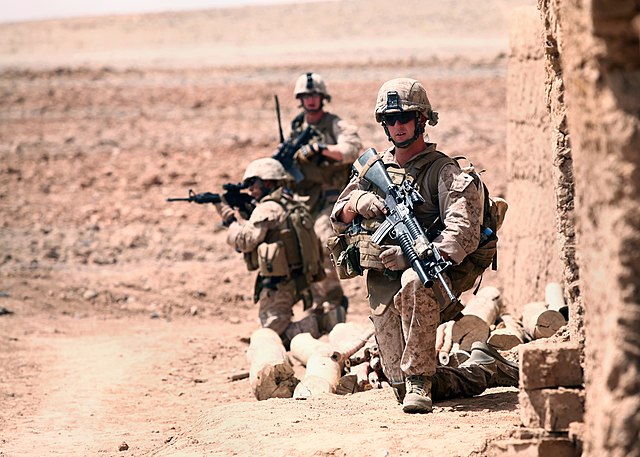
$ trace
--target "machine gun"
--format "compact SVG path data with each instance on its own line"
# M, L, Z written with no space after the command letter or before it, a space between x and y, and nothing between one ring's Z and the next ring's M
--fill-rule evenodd
M444 259L435 245L429 241L423 229L414 216L414 205L424 203L424 199L406 179L401 186L394 184L377 152L372 148L368 148L357 160L354 164L355 171L359 176L377 187L384 195L384 200L386 211L385 220L379 228L373 233L371 241L379 245L386 236L396 240L400 246L402 251L425 287L431 287L436 279L441 283L450 301L454 303L458 301L441 274L453 264L449 261Z
M228 183L223 185L223 190L225 191L222 195L214 193L208 192L196 194L191 188L188 192L188 197L184 198L166 198L167 202L183 201L192 202L199 204L203 204L212 203L210 204L226 203L233 208L237 209L240 215L245 219L249 219L255 206L254 200L252 196L241 191L248 186L241 183L237 184Z
M295 153L303 146L308 144L315 134L315 130L309 126L295 138L290 139L285 141L283 135L278 97L275 95L276 110L278 122L280 145L277 151L272 157L280 162L283 166L293 177L296 183L303 180L304 176L295 161Z

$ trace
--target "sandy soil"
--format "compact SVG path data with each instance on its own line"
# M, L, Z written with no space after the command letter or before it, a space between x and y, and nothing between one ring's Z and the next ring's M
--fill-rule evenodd
M250 160L271 154L278 142L273 96L279 94L284 120L298 112L291 96L293 80L312 63L278 60L279 52L265 45L259 54L275 53L270 65L221 60L220 65L185 63L172 47L157 46L153 52L176 65L161 65L147 54L148 47L131 45L126 58L138 48L140 59L136 64L85 51L78 67L83 35L77 29L61 36L61 51L56 55L46 39L14 41L13 52L3 52L0 84L0 308L11 312L0 316L0 456L47 455L279 455L306 456L481 455L485 440L503 434L519 423L516 389L491 389L478 398L438 403L434 414L415 417L402 414L388 388L347 396L329 396L304 400L254 400L247 380L229 382L228 376L247 369L247 337L258 327L256 307L251 301L253 277L228 247L212 207L164 202L167 196L186 196L187 190L218 191L224 182L237 182ZM382 57L364 64L346 36L342 58L312 65L327 79L334 101L327 108L358 124L365 145L382 149L388 144L371 113L376 90L384 80L403 75L421 78L441 119L431 138L447 153L468 155L481 168L494 195L506 190L505 139L506 47L479 57L460 34L457 42L441 30L436 38L467 51L428 57L387 56L368 41L368 53ZM349 321L365 323L368 313L361 279L344 282L351 301ZM0 31L16 37L48 36L46 31L62 26L59 21L3 26ZM192 26L184 44L207 32L206 22L193 13L175 18L174 34L186 20ZM114 37L134 33L116 20L85 19L99 29L108 23ZM277 16L278 7L242 9L244 21L260 23L267 11ZM331 4L347 8L362 6L361 2L333 2L324 4L324 22L331 19ZM138 16L137 37L162 36L162 29L142 26ZM503 21L485 34L492 40L506 37ZM483 284L501 285L500 273L488 273ZM492 2L494 17L498 18L509 2ZM478 11L457 11L455 16L472 22ZM259 39L248 40L248 45L260 47ZM193 23L204 24L199 35Z

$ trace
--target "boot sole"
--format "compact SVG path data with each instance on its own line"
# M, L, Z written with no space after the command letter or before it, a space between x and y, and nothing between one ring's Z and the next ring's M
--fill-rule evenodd
M432 401L428 398L421 397L414 399L409 399L408 402L406 396L403 405L403 412L412 414L417 413L428 413L432 412Z
M478 345L473 347L472 346L472 350L479 350L484 353L506 365L516 370L519 370L519 367L517 363L510 361L506 359L496 350L489 345L483 346Z

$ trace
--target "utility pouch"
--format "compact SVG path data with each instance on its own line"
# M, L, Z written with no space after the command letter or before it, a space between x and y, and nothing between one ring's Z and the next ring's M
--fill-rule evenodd
M359 264L362 269L372 269L381 271L385 270L384 264L380 260L380 254L382 250L379 246L371 241L371 234L367 233L360 233L350 237L350 244L354 245L357 247L359 255Z
M330 237L327 243L331 261L338 275L339 279L349 279L363 274L362 268L360 267L359 260L359 253L356 246L348 243L347 240L346 235L342 234Z
M254 250L250 252L245 252L243 256L248 271L254 271L258 269L259 268L258 261L258 255L256 250Z
M289 271L284 244L280 241L272 243L263 243L259 245L257 250L260 275L264 277L272 277L276 276L285 277L289 276Z

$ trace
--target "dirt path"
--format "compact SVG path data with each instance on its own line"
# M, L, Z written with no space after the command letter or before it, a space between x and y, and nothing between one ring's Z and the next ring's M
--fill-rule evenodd
M3 366L13 369L4 373L0 387L10 420L3 420L0 453L3 457L33 455L250 455L426 455L436 451L441 455L468 455L482 448L485 440L503 433L518 424L516 389L492 389L479 398L438 403L434 414L426 416L408 416L402 413L389 389L376 390L344 397L334 395L306 400L271 400L257 403L251 396L248 381L229 382L227 376L235 370L245 368L243 335L248 328L242 324L211 330L210 323L192 318L169 320L138 316L125 319L64 317L53 319L41 328L30 330L28 337L15 330L32 326L13 316L0 321L3 340L20 355L19 361L3 350L1 359ZM121 443L127 443L128 449L119 451Z
M51 320L46 327L34 330L28 335L21 335L18 330L30 325L10 316L0 322L4 341L21 356L18 360L13 359L11 351L2 350L3 366L14 369L4 372L0 386L4 402L2 410L12 418L2 422L2 455L94 455L100 453L114 455L123 441L129 444L129 455L139 455L156 447L177 434L187 418L195 419L212 404L251 399L250 389L243 383L229 383L226 378L235 365L243 369L245 344L240 341L235 327L218 329L213 334L209 323L196 319L152 319L146 316L120 319L81 318L77 319L65 317ZM224 347L225 359L216 360L220 347Z

